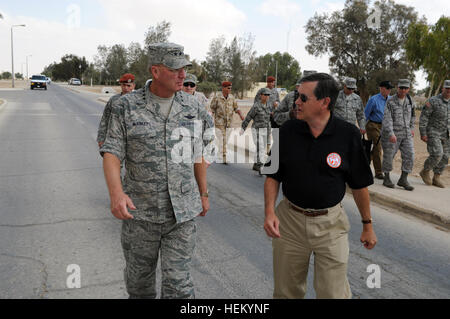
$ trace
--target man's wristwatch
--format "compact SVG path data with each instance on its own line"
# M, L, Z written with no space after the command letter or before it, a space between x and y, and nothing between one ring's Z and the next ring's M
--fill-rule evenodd
M208 199L209 195L208 191L204 192L206 193L201 193L200 196L203 197L207 197Z
M365 224L371 224L372 222L372 218L368 219L370 220L362 220L362 223Z

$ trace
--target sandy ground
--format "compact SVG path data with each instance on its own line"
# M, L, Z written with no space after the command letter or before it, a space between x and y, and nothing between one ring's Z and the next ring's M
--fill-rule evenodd
M415 155L415 159L414 164L413 171L411 175L420 178L419 172L422 170L424 162L428 158L429 154L427 150L427 144L420 139L419 127L420 111L416 111L416 116L415 135L414 139ZM401 174L401 155L399 150L394 159L393 172L397 174ZM450 187L450 166L447 166L445 171L441 177L442 182L447 186ZM241 127L241 121L238 115L234 113L232 127ZM244 116L245 117L251 107L249 106L239 106Z
M17 80L17 79L13 82L15 82L15 88L28 88L30 83L25 80ZM12 88L12 80L0 80L0 88Z

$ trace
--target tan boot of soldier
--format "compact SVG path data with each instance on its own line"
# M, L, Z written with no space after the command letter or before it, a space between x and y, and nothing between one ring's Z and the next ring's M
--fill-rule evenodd
M440 177L440 175L438 174L434 174L433 180L432 183L433 185L441 188L445 188L445 185L441 182Z
M420 173L420 175L422 178L422 179L426 185L432 185L432 180L430 174L430 172L432 171L423 169Z

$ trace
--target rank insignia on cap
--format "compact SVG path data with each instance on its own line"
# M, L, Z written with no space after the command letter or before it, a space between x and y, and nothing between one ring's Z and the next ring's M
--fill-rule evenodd
M332 168L338 168L341 166L342 160L339 154L335 153L332 153L328 155L327 160L327 164Z

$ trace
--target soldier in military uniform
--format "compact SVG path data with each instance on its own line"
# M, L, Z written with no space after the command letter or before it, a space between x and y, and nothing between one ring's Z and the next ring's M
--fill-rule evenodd
M275 86L275 77L271 76L268 76L266 82L267 80L267 84L266 88L263 88L259 89L254 99L254 103L256 103L261 100L260 99L261 94L263 90L268 89L269 89L271 93L269 99L267 103L270 111L271 113L271 123L272 127L276 128L280 126L274 121L274 111L276 110L280 103L280 99L279 94Z
M344 82L344 88L339 92L335 106L334 113L335 116L355 125L357 121L361 134L365 134L366 132L365 128L366 122L364 112L364 106L360 97L353 92L357 89L356 83L356 79L352 78L346 78Z
M197 77L193 74L187 73L183 85L183 91L194 96L200 103L202 105L206 107L208 103L208 100L205 95L201 92L197 92L196 90L198 81L197 82Z
M135 78L133 74L128 73L121 76L119 80L121 88L121 93L113 96L110 98L105 107L98 129L97 141L100 148L104 142L106 137L106 133L111 113L112 105L115 101L119 99L123 95L129 93L133 91L135 87L135 83L134 82Z
M403 187L411 192L414 188L409 183L407 179L408 174L412 172L414 161L414 148L413 139L414 135L415 113L414 111L415 105L408 93L410 89L410 81L407 79L401 79L398 83L398 89L397 94L388 100L385 107L384 116L382 123L381 141L383 150L383 156L382 169L384 173L384 178L383 185L390 188L395 187L390 178L389 174L392 169L392 163L396 153L400 148L402 160L402 173L397 185Z
M206 179L206 164L203 158L205 146L212 142L214 137L212 118L196 99L181 90L185 76L184 67L190 65L184 54L182 46L171 43L156 43L149 46L149 67L153 80L150 86L123 96L113 104L110 123L105 142L99 151L104 155L104 170L111 201L111 212L117 218L123 220L121 241L126 263L124 274L127 291L131 298L156 298L155 277L159 253L161 257L161 269L162 273L161 298L191 298L195 297L193 284L190 272L190 266L194 249L196 231L195 216L205 216L209 208L209 204ZM126 173L122 186L120 176L120 163L125 159ZM206 125L209 129L202 135L202 125Z
M259 172L265 161L265 156L269 150L270 134L271 130L270 115L270 111L268 103L271 93L270 89L266 88L261 91L260 98L251 108L242 124L241 136L249 124L249 122L253 120L252 133L253 140L256 146L255 162L252 169Z
M298 98L298 89L300 85L301 77L297 82L294 91L289 92L281 102L279 106L274 111L273 119L279 127L285 122L290 119L296 119L296 107L295 102ZM314 70L304 70L302 78L309 75L318 72Z
M444 171L450 156L450 140L449 136L450 128L450 80L445 80L442 93L429 99L423 108L420 118L419 127L422 140L427 143L427 148L430 155L424 164L424 167L420 174L426 185L434 185L441 188L446 188L440 179L440 177ZM432 180L430 174L433 169L434 175Z
M242 113L238 107L235 97L231 93L232 83L228 81L224 81L222 84L222 92L220 93L217 92L212 99L210 105L211 112L213 113L214 121L216 129L221 132L222 138L218 139L219 146L222 150L222 156L223 164L227 164L226 156L227 150L227 145L229 134L230 134L229 129L231 127L233 116L233 112L237 113L240 117L243 122L244 118Z

